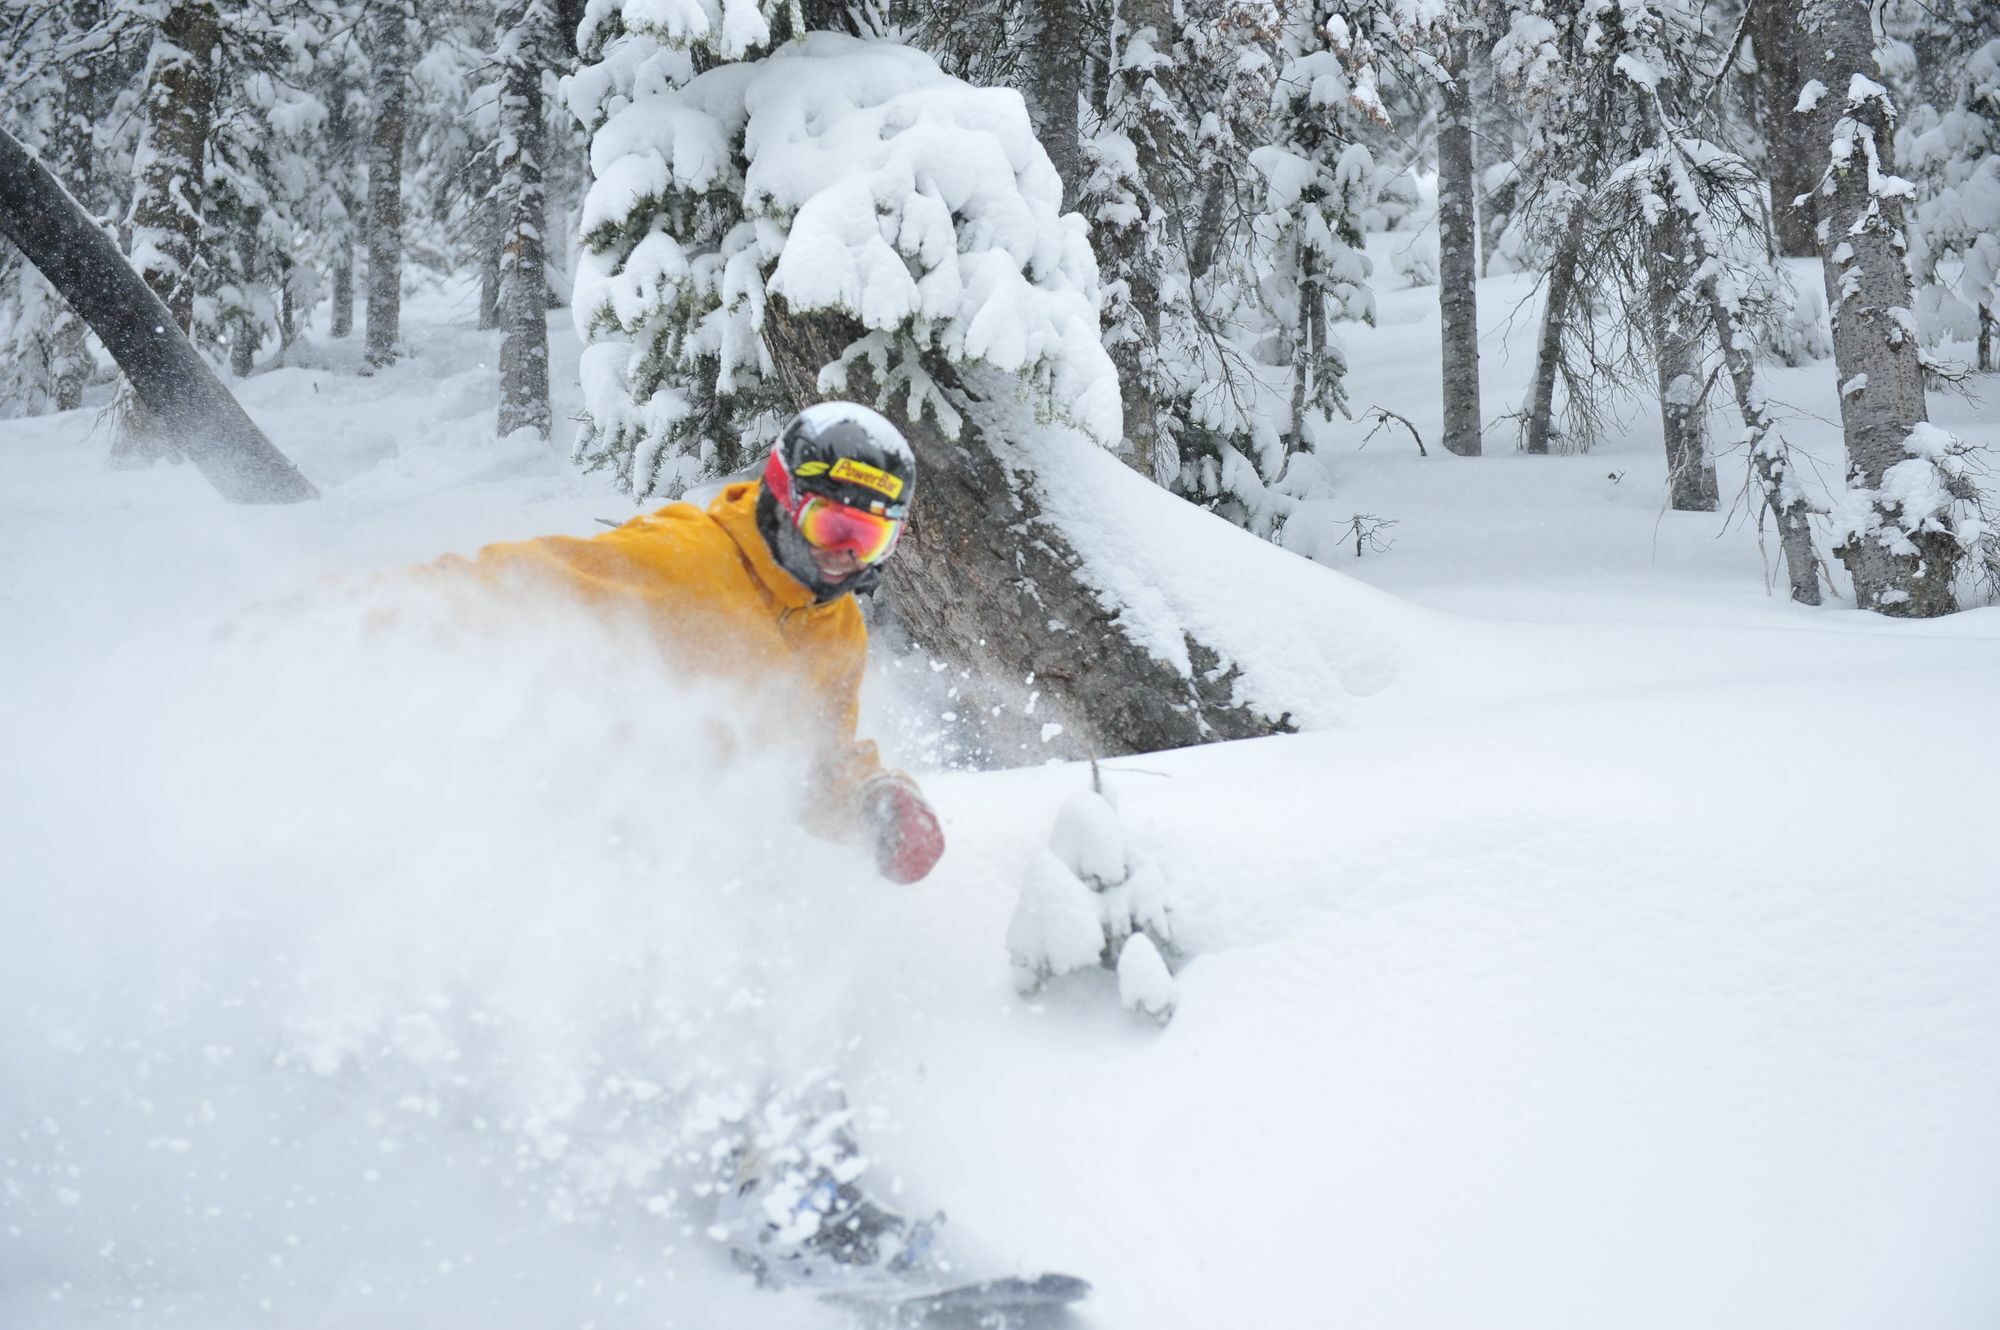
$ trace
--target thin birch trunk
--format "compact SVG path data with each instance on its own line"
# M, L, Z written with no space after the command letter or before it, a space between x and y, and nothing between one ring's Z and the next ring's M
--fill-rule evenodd
M1476 282L1478 241L1474 203L1472 99L1470 89L1471 37L1457 32L1449 40L1450 82L1443 87L1438 132L1439 189L1438 200L1440 313L1442 334L1443 442L1448 451L1465 457L1481 454L1481 422Z

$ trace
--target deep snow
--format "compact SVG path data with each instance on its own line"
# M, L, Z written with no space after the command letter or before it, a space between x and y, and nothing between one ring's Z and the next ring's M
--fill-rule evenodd
M1589 456L1525 459L1497 428L1478 462L1438 454L1433 292L1383 289L1380 332L1349 331L1356 400L1408 414L1433 450L1342 423L1324 437L1331 514L1395 517L1394 548L1271 588L1245 556L1240 596L1298 642L1283 616L1342 614L1366 678L1318 733L1117 761L1105 773L1133 844L1168 874L1186 966L1168 1028L1121 1010L1111 975L1073 976L1028 999L1013 990L1004 939L1018 895L1083 767L926 774L952 843L933 880L898 890L769 816L769 772L696 762L712 703L647 674L609 631L537 608L499 640L370 633L326 580L627 514L631 505L535 443L493 443L494 348L457 297L427 296L406 314L414 358L369 379L338 369L280 369L239 385L246 405L328 496L298 509L228 509L184 468L108 474L87 413L0 426L0 1244L0 1326L827 1326L825 1308L751 1290L701 1234L675 1160L710 1118L769 1082L843 1068L882 1191L914 1211L942 1208L971 1266L1084 1273L1098 1288L1074 1323L1109 1330L1217 1327L1980 1327L1999 1316L2000 908L1990 769L2000 730L2000 611L1911 625L1768 596L1754 533L1722 517L1664 513L1657 425L1643 414ZM934 750L940 683L920 661L880 662L866 722L906 762ZM1519 399L1533 319L1499 331L1519 279L1485 282L1488 415ZM1831 365L1773 374L1803 443L1836 468ZM1940 420L2000 443L1981 404L1934 398ZM577 348L556 319L557 382L574 387Z

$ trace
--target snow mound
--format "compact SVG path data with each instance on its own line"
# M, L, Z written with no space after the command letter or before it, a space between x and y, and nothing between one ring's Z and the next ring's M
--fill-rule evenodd
M1154 656L1190 679L1197 673L1232 679L1233 702L1305 730L1336 724L1354 715L1357 700L1383 691L1400 675L1415 643L1432 635L1433 616L1243 531L1150 483L1070 429L1023 419L1011 430L1005 456L1032 475L1043 518L1060 530L1082 559L1078 574L1124 631ZM1190 641L1231 651L1229 658L1213 660L1191 648Z

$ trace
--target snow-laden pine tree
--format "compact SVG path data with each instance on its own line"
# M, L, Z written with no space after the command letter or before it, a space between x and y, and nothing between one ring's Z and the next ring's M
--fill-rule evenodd
M1284 30L1284 58L1273 94L1269 141L1249 156L1265 182L1263 207L1254 224L1251 260L1261 296L1289 348L1290 398L1283 420L1282 451L1262 459L1261 471L1276 479L1288 458L1308 451L1307 418L1346 411L1346 359L1332 325L1345 320L1373 324L1375 310L1369 279L1372 264L1362 249L1361 220L1374 204L1377 173L1373 154L1359 138L1356 122L1366 117L1330 13L1313 13L1314 20L1288 22Z
M1596 432L1601 390L1594 372L1595 295L1579 280L1590 231L1592 199L1606 171L1617 89L1609 80L1580 77L1594 48L1583 13L1585 0L1513 0L1491 54L1497 81L1507 88L1522 117L1523 139L1514 164L1517 197L1503 245L1544 275L1545 298L1528 398L1521 409L1523 450L1533 455L1586 445ZM1564 411L1557 412L1557 386L1563 387Z
M40 156L59 180L96 216L121 210L127 198L112 199L113 174L99 158L115 146L100 126L117 121L109 114L121 82L130 72L130 56L121 52L137 24L129 19L115 20L103 0L75 0L71 4L31 7L0 31L0 81L10 92L0 120ZM77 408L94 365L84 323L35 271L10 251L0 257L0 344L13 350L0 361L0 416Z
M1912 107L1897 133L1897 155L1915 188L1911 233L1919 325L1933 343L1948 338L1975 344L1978 369L2000 369L2000 226L2000 22L1979 23L1975 7L1960 0L1948 12L1922 11L1925 31L1934 32L1926 51L1935 76L1919 85L1930 98Z
M268 347L281 358L299 336L304 317L319 300L325 272L342 260L349 219L337 164L341 147L331 139L329 110L315 76L322 45L341 40L320 21L263 3L239 5L219 50L217 116L208 151L208 214L202 235L200 297L197 302L197 344L225 348L233 373L246 375Z

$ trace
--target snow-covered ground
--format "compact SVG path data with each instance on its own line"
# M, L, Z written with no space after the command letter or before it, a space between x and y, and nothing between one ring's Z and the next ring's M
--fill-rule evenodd
M2000 1314L2000 856L1990 763L2000 747L2000 609L1910 624L1772 597L1755 532L1738 517L1665 513L1656 419L1643 412L1588 456L1527 459L1499 426L1476 462L1439 451L1433 292L1384 289L1379 332L1350 331L1354 403L1406 414L1431 448L1342 423L1323 440L1333 514L1394 518L1393 548L1278 584L1246 575L1243 599L1272 618L1346 613L1370 677L1323 732L1108 763L1128 835L1169 874L1187 964L1169 1027L1123 1012L1108 974L1016 995L1003 942L1018 893L1082 767L926 774L952 843L931 881L901 890L773 819L758 770L709 768L700 701L647 674L606 630L547 616L512 636L437 639L365 626L342 579L511 536L591 529L632 505L563 461L567 447L492 442L495 347L458 296L425 295L405 315L414 357L379 375L287 368L240 384L246 406L326 494L296 509L226 508L185 468L107 473L88 412L0 426L0 1326L16 1327L808 1327L840 1323L825 1307L752 1290L707 1239L668 1159L731 1094L838 1065L886 1193L911 1210L946 1209L958 1248L979 1270L1071 1269L1097 1284L1072 1323L1101 1330L1225 1327L1989 1327ZM867 721L906 762L931 750L937 682L909 661L877 671ZM1484 283L1488 415L1513 408L1528 373L1532 305L1504 332L1520 279ZM1799 442L1839 474L1830 365L1773 374ZM1934 414L1963 434L2000 444L1990 404L1935 397ZM556 318L557 380L574 396L576 345Z

